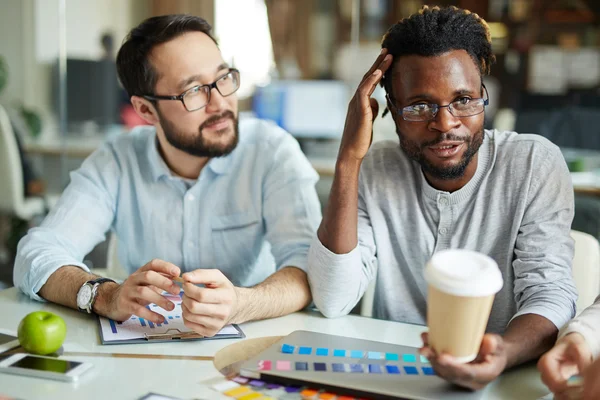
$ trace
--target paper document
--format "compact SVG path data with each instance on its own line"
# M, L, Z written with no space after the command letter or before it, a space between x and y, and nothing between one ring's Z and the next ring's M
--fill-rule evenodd
M155 304L148 305L147 308L165 317L165 323L157 324L137 316L131 316L128 320L121 322L117 322L107 318L100 317L100 326L103 343L135 341L141 339L157 338L160 339L163 335L165 340L169 340L171 336L176 336L177 339L185 339L185 337L181 338L181 334L194 334L193 330L185 326L182 316L181 304L182 300L180 295L165 294L164 296L175 304L174 310L170 311L165 310ZM214 338L221 336L236 337L244 337L243 333L236 326L228 325L216 334Z

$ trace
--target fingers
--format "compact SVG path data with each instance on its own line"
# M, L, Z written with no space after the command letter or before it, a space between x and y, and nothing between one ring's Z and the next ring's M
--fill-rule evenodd
M225 312L219 306L213 305L201 305L200 311L208 313L200 315L191 311L186 304L182 303L182 316L184 320L184 325L189 328L202 335L210 337L215 335L225 325L224 318L226 318ZM220 317L216 317L217 313Z
M203 284L207 286L213 287L217 287L227 283L229 283L229 281L223 274L220 270L216 269L198 269L193 271L187 272L182 275L183 281L190 282L196 284Z
M146 270L140 271L135 273L128 279L132 285L139 286L152 286L163 290L175 295L180 292L179 286L169 278L155 271L151 270Z
M138 270L138 272L145 271L153 271L165 274L171 276L175 277L179 276L181 272L179 267L173 264L163 260L157 259L153 259L145 265Z
M165 319L161 314L154 312L150 310L146 307L140 305L139 307L135 308L132 312L132 314L158 324L164 323Z
M559 358L564 349L559 348L562 346L558 345L543 356L539 361L537 366L541 374L541 378L544 384L554 393L560 392L566 388L566 379L561 374Z
M366 72L362 79L363 82L369 75L370 75L374 73L376 69L378 69L388 55L388 51L387 48L383 48L380 53L380 54L372 65L370 69Z
M457 362L455 358L446 353L437 354L429 345L427 333L422 333L422 337L424 345L420 352L423 356L427 357L437 374L448 381L467 388L476 390L484 387L502 373L506 365L506 356L502 339L496 335L485 335L483 339L477 359L473 362L465 364Z
M365 75L361 83L360 83L358 91L363 95L370 96L373 92L377 86L381 79L383 75L387 70L390 66L392 62L392 55L387 55L379 65L379 66L367 75Z
M378 115L379 109L379 105L376 99L372 98L369 99L372 112L372 120L374 121Z
M183 286L184 292L183 300L193 301L201 303L212 304L226 304L230 303L231 298L228 292L212 288L204 288L196 286L194 284L185 282Z
M579 371L583 371L587 369L593 361L593 357L587 344L586 342L582 343L569 345L569 349L573 354L577 366Z
M196 323L184 318L184 325L199 334L206 337L211 337L213 336L220 331L220 328L211 327Z

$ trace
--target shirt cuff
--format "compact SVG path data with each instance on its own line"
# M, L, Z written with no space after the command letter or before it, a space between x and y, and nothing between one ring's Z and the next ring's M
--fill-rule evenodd
M286 267L295 267L299 269L300 269L306 273L307 271L307 255L295 255L287 258L282 261L278 267L277 270L279 270Z
M560 307L557 307L554 303L554 307L552 307L547 303L543 305L529 305L524 307L515 314L511 319L509 323L516 318L522 315L531 314L535 314L544 317L550 321L559 329L565 325L573 316L567 311L563 309L556 309Z
M32 299L39 301L46 301L37 294L50 277L50 276L60 268L64 266L75 266L80 268L89 273L90 271L88 267L83 263L71 259L67 260L57 260L40 267L38 272L32 277L29 285L30 291L28 294Z
M595 361L600 353L600 339L598 339L598 332L591 326L582 319L575 319L564 327L559 333L558 340L565 336L571 333L577 333L581 334L584 338L589 347Z
M317 236L315 236L311 245L309 252L309 267L316 267L321 268L325 267L326 270L334 270L338 268L347 268L347 265L351 264L357 260L361 259L360 251L358 243L349 253L340 254L334 253L323 245Z

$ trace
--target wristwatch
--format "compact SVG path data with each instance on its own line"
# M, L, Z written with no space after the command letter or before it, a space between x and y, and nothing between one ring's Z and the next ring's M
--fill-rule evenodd
M114 280L106 278L100 278L88 281L83 284L79 290L77 294L77 306L79 310L83 312L92 313L92 308L97 297L98 293L98 289L101 284L107 282L115 282Z

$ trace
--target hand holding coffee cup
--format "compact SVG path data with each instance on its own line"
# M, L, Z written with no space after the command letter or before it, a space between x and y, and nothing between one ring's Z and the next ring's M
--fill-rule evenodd
M435 253L425 268L425 278L428 283L427 322L429 329L429 344L438 353L446 353L452 355L457 362L468 363L476 358L487 324L495 295L503 286L502 276L495 261L486 255L468 250L446 250Z
M422 334L424 345L420 352L429 359L434 369L439 376L458 385L472 389L481 389L502 373L507 363L506 347L502 337L494 334L484 334L495 295L502 287L503 280L497 265L491 258L476 252L464 250L446 250L435 254L426 266L425 277L429 285L428 308L428 320L429 331Z

